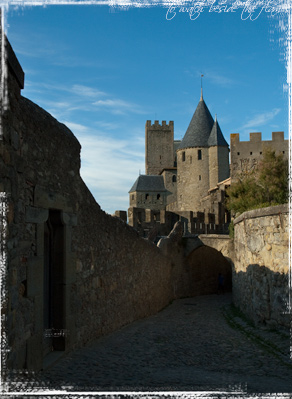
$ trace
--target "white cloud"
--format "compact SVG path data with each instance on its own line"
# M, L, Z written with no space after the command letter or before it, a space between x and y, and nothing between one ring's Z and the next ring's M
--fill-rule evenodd
M72 86L71 91L72 93L83 96L84 97L97 97L104 96L107 94L103 92L98 90L91 87L86 86L78 84L76 84Z
M112 95L96 88L80 84L75 84L70 86L46 83L33 83L29 81L26 87L26 91L24 95L31 97L39 104L47 108L54 116L62 119L67 118L75 111L94 112L97 110L102 110L117 115L124 115L129 113L138 114L145 114L146 112L137 104L117 98L111 98Z
M93 130L84 125L66 121L61 122L65 124L73 131L81 145L81 175L83 179L102 209L111 214L116 210L127 210L129 206L129 196L128 192L134 183L138 176L140 171L144 174L144 147L145 145L143 131L138 132L134 135L129 133L127 139L114 138L97 129Z
M71 122L63 121L61 122L63 123L73 132L78 132L80 134L87 131L88 129L87 127L80 124L75 123Z
M277 114L282 110L278 108L276 108L271 111L262 113L255 115L252 119L248 121L242 126L240 130L253 129L260 127L267 124L268 122L272 121Z
M146 112L142 111L138 105L119 99L102 99L92 103L97 107L102 107L106 109L107 108L111 110L116 114L124 114L126 110L134 113L143 114Z

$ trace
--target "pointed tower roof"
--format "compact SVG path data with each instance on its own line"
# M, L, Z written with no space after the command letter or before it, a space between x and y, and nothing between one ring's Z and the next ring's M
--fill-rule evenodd
M208 141L210 133L214 124L214 121L203 99L202 89L201 92L201 98L193 116L183 139L178 149L182 149L194 147L208 147Z
M228 144L225 139L220 128L219 124L217 120L217 115L216 115L214 124L213 125L208 141L208 145L211 146L227 146L228 148Z

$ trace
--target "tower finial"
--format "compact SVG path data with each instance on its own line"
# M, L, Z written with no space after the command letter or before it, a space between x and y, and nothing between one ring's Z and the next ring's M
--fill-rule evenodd
M200 100L203 101L203 95L202 82L202 77L205 75L201 74L201 96Z

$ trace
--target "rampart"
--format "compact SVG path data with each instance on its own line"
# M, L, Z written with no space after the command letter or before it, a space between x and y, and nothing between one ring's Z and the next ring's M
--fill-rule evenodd
M185 211L179 211L173 212L162 210L155 210L131 207L128 210L128 215L129 225L135 228L142 237L148 237L148 235L151 231L158 236L167 236L175 224L179 219L183 224L184 228L184 235L193 234L226 234L228 231L228 223L216 223L216 215L212 213Z
M63 352L82 345L94 338L103 335L137 319L155 313L168 304L173 297L171 278L171 263L152 242L140 238L136 231L119 218L111 216L102 211L80 177L80 144L69 129L31 101L21 96L21 69L11 47L8 54L9 70L8 80L9 106L3 116L3 137L1 141L0 180L2 207L1 221L2 249L5 253L6 278L3 286L7 292L6 300L2 304L3 325L5 329L9 350L6 354L6 365L10 368L40 369L44 358L48 358L52 353Z
M256 323L265 323L271 326L282 325L290 328L290 318L288 314L289 284L288 280L289 272L288 246L289 234L289 217L287 205L277 206L250 211L244 213L234 221L234 250L233 291L233 296L235 304L252 320Z
M284 132L272 132L272 140L263 140L260 132L255 133L250 133L250 141L240 141L240 137L238 133L232 134L230 136L230 152L231 162L230 169L231 179L236 178L239 174L251 172L256 167L258 163L262 158L262 155L265 149L270 148L275 150L276 154L283 154L284 158L288 159L288 140L284 140Z

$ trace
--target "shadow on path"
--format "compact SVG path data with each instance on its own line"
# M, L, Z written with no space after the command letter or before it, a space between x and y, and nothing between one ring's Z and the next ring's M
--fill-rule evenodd
M289 358L289 333L284 331L278 332L255 328L232 307L232 294L225 295L211 295L177 300L156 315L135 322L107 336L94 341L89 345L66 356L51 368L35 376L33 381L27 382L26 378L22 378L22 389L44 387L72 392L152 391L190 391L195 392L202 391L225 392L237 394L248 393L292 393L292 367ZM11 382L9 390L17 390L17 386Z

